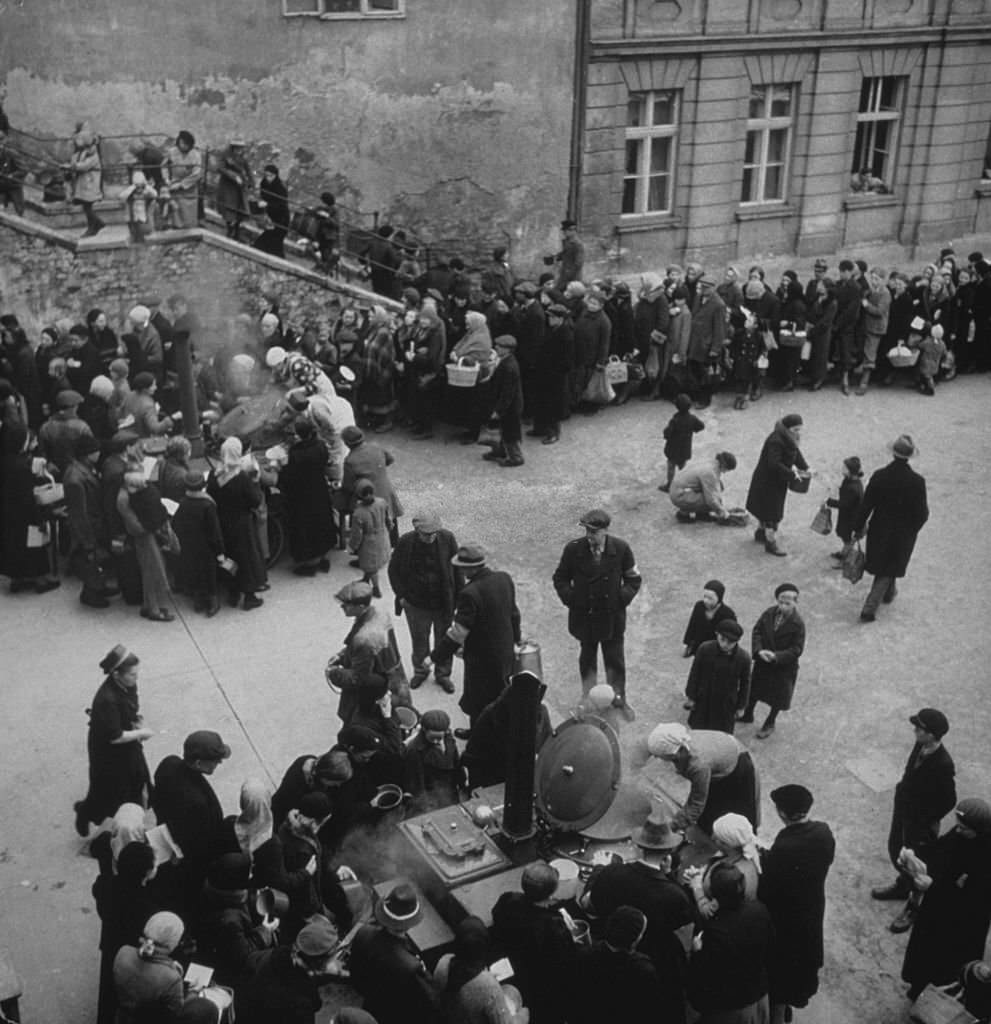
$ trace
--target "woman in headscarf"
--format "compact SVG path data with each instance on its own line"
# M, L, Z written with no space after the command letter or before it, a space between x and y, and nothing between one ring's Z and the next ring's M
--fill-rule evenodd
M484 314L469 310L465 315L466 332L453 347L448 358L448 363L456 363L463 359L466 365L478 365L480 369L473 388L448 388L448 396L451 401L450 417L453 422L466 425L467 429L461 439L462 444L476 444L482 420L489 406L487 379L490 375L493 352L492 339Z
M693 657L702 643L715 639L715 627L719 622L727 619L736 620L735 611L723 602L726 587L721 581L714 579L706 582L703 587L701 599L694 604L683 640L684 646L683 657Z
M93 308L86 314L86 322L90 341L100 355L102 370L102 374L109 374L110 363L118 356L118 339L114 331L109 327L107 317L103 309Z
M216 503L226 552L235 564L234 575L229 578L229 603L236 608L242 594L244 611L262 606L263 601L256 593L266 585L266 572L253 513L265 502L259 482L243 471L243 447L238 437L229 437L221 445L221 468L210 475L207 491Z
M360 408L368 423L377 434L387 432L393 428L393 418L397 405L395 393L396 351L390 327L392 318L382 306L374 306L369 320L370 332L365 345L359 393Z
M646 367L647 377L642 390L644 399L660 398L661 372L670 325L670 310L663 280L655 273L646 273L641 276L641 286L636 304L633 311L634 321L634 337L640 363Z
M423 440L433 436L432 428L437 397L440 387L447 348L446 329L433 303L425 303L418 313L418 329L412 339L408 358L410 369L409 411L413 426L412 435L415 439Z
M827 375L833 325L837 313L836 284L831 278L822 277L815 284L815 301L808 313L807 341L811 347L811 352L808 362L810 381L809 390L814 391L821 389Z
M326 445L317 435L313 421L304 416L298 416L294 426L296 440L290 445L288 461L279 474L279 484L285 498L290 553L295 564L293 570L296 575L311 576L318 571L328 572L330 568L329 553L336 540L336 531L326 473L329 462L329 453Z
M271 838L273 833L273 818L271 808L272 791L268 784L257 778L247 778L242 785L240 795L240 812L233 822L234 834L240 851L249 856L254 856L255 852Z
M712 835L717 851L704 869L688 870L685 874L701 916L707 919L713 916L718 907L712 895L712 876L718 865L732 865L740 871L744 880L744 900L756 900L761 872L760 857L755 833L751 824L743 815L728 812L713 822Z
M809 467L798 445L803 427L803 419L798 413L789 413L776 422L773 430L765 440L751 480L746 501L746 509L759 521L754 540L763 543L768 554L783 556L787 554L777 543L777 531L783 516L786 497L792 481L799 481L809 476Z
M678 775L690 781L691 788L684 805L673 818L672 827L682 831L694 824L708 833L716 819L730 812L742 814L756 828L759 824L759 779L751 755L739 741L727 733L709 730L691 730L683 724L673 722L657 725L647 737L639 740L633 754L633 767L642 769L654 758L671 763Z
M434 983L439 990L442 1019L449 1024L525 1024L529 1019L529 1011L521 1007L519 992L510 986L504 989L488 967L489 955L489 940L488 929L478 917L468 916L455 929L454 952L441 957L433 974Z
M150 776L142 745L154 733L145 727L140 713L137 687L139 658L119 643L102 659L99 666L107 675L93 699L88 736L89 790L84 800L75 804L75 826L79 836L86 837L90 823L98 824L128 803L147 807Z
M143 1024L167 1020L181 1010L184 1002L183 969L171 956L183 937L184 923L176 914L163 911L153 914L146 923L136 946L123 945L114 959L113 974L118 1003L117 1024Z

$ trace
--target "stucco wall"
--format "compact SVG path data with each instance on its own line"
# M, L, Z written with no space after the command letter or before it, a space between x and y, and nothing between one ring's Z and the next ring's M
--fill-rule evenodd
M456 0L407 0L407 15L397 20L327 20L283 17L281 0L183 0L157 5L137 0L32 0L3 7L0 53L7 89L6 109L14 124L26 130L66 136L83 115L103 134L190 129L204 146L222 146L235 133L248 137L258 162L275 155L291 185L314 192L330 186L345 204L366 211L376 210L430 239L504 235L516 257L525 261L553 244L566 201L575 13L570 0Z

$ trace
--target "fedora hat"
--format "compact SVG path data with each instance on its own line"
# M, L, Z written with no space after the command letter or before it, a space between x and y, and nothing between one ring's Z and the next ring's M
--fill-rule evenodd
M891 444L891 452L896 458L909 459L915 456L919 452L911 436L907 434L902 434Z
M457 567L466 568L476 568L483 567L486 562L486 555L482 547L478 545L465 545L458 548L456 553L451 560L451 564Z
M415 889L408 883L398 883L385 898L377 903L375 909L375 916L378 922L385 927L395 930L407 931L415 926L422 918L422 909Z
M672 850L681 845L684 840L682 836L672 830L670 819L658 811L652 811L643 825L633 830L631 837L633 843L642 848L652 850Z

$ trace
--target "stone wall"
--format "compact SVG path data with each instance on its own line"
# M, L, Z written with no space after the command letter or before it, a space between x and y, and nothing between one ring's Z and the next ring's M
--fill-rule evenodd
M322 277L282 261L237 249L224 239L200 230L141 246L99 243L98 237L81 243L0 212L0 310L15 314L31 332L64 316L80 322L91 308L102 308L116 328L132 306L153 292L164 299L175 292L183 294L204 324L219 333L233 317L242 312L257 317L272 300L277 300L282 314L295 327L314 326L324 336L343 306L355 300L368 304L382 299L344 285L334 291Z

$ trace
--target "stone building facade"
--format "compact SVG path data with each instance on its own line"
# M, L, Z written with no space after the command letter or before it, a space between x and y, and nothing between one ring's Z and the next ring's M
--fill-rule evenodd
M986 0L591 0L579 212L587 245L612 256L612 266L628 270L662 265L665 260L696 257L716 263L747 254L832 252L883 239L921 247L991 227L991 182L983 178L991 121L991 3Z

